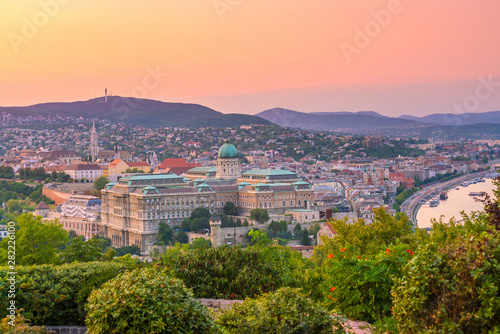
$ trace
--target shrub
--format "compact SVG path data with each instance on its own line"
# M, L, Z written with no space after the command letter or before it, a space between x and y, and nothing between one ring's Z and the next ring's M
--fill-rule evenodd
M348 317L372 323L391 316L392 299L391 290L394 278L402 276L402 268L411 259L413 253L405 244L390 247L371 258L361 257L351 250L342 248L342 258L329 257L322 269L325 280L321 287L325 303L329 308L339 310Z
M167 276L167 272L153 267L149 267L128 272L107 282L99 289L92 292L87 305L88 313L86 323L90 332L94 334L125 333L208 333L215 330L213 321L207 308L194 299L192 292L185 287L180 280Z
M283 288L275 292L263 295L255 299L246 299L242 304L234 304L232 309L227 309L221 313L216 318L216 322L227 334L236 333L240 334L253 333L298 333L313 333L317 334L328 333L345 333L339 316L334 317L325 309L305 296L299 289L289 288Z
M122 264L109 262L90 262L60 265L19 266L15 269L17 273L16 280L18 284L16 294L16 307L24 309L23 315L34 325L67 325L84 324L83 314L79 313L91 289L100 285L104 280L117 275L122 271ZM8 300L7 295L8 291L7 273L11 270L3 266L0 270L0 317L4 317L8 314L6 310Z
M170 271L172 276L179 278L189 287L193 289L194 295L198 298L244 299L246 297L253 297L263 292L274 291L282 285L278 270L271 264L266 261L259 251L243 250L238 247L223 246L218 248L182 250L178 248L171 249L162 257L161 261Z
M395 281L393 292L394 300L393 316L398 322L399 329L403 333L500 333L500 241L497 235L484 236L466 238L460 237L454 242L437 247L422 247L418 254L403 270L403 276Z
M8 318L3 318L0 322L0 333L7 334L47 334L47 330L42 327L34 326L35 327L30 327L27 321L23 318L21 314L18 313L13 321L14 325L12 325L12 319ZM21 311L23 310L18 310Z

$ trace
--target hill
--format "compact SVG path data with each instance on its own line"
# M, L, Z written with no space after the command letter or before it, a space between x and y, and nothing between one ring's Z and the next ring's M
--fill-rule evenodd
M103 98L98 98L85 101L62 103L46 103L23 107L0 107L0 112L6 111L21 116L47 115L78 116L116 121L122 121L130 124L151 127L162 127L181 126L197 128L202 127L220 127L259 124L271 125L269 121L256 116L239 114L224 114L199 104L173 103L146 99L126 98L115 96L109 96L107 102L103 102Z
M500 111L489 111L491 112L475 113L463 113L459 114L447 113L438 113L425 116L419 117L408 115L403 115L398 118L402 119L417 121L427 123L437 124L442 125L468 125L485 123L490 124L500 124Z
M389 129L396 128L401 129L419 127L426 125L417 121L399 118L394 118L383 116L374 112L359 112L355 113L349 112L334 112L306 113L280 108L274 108L262 112L255 115L281 126L306 129L321 130L361 131L368 131Z

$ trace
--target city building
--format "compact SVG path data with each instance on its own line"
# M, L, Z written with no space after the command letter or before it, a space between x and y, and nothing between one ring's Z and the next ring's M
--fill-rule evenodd
M321 225L320 229L317 234L317 243L318 245L322 244L322 236L325 236L329 238L333 238L337 233L329 222L322 222Z
M103 175L103 170L99 165L92 163L82 163L74 162L65 169L65 173L69 175L73 179L80 179L85 178L85 179L93 181Z
M320 213L318 210L302 209L292 209L285 211L285 214L291 214L292 216L293 222L303 224L301 223L306 223L315 222L320 220Z
M133 170L135 169L144 173L149 173L151 170L150 164L144 161L136 162L125 162L124 160L120 159L114 159L108 167L108 175L115 175L125 173L128 169Z
M111 161L115 159L120 159L126 162L131 162L133 161L133 157L128 151L124 151L116 149L113 151L99 151L98 154L98 159L102 160Z
M159 223L164 221L172 227L180 225L183 219L188 218L195 208L204 207L214 214L223 213L224 205L228 202L234 202L241 216L249 216L251 211L256 208L268 209L269 214L284 214L289 210L309 208L314 198L314 192L309 183L300 180L296 173L285 170L253 170L240 174L240 166L236 149L233 145L225 143L219 151L216 170L197 166L186 172L186 178L172 173L167 174L133 175L122 177L115 183L110 183L102 191L102 218L100 234L111 239L113 246L118 247L133 245L138 245L143 253L147 253L156 240ZM309 220L315 216L311 211L306 219L303 213L300 219Z
M45 152L40 152L39 154L39 158L43 161L59 161L62 163L66 164L70 164L76 161L81 161L81 157L80 156L76 151L72 150L55 150L57 151Z
M163 160L163 162L155 169L154 173L173 173L179 175L185 174L189 170L195 167L201 167L201 164L197 163L189 163L183 158L168 158Z
M35 208L34 215L37 216L42 216L43 218L47 217L48 214L50 210L50 208L45 202L41 201Z
M101 201L98 197L83 195L72 195L65 203L61 205L61 216L59 220L65 230L69 231L73 230L77 235L82 236L87 240L99 234L99 223L101 216Z

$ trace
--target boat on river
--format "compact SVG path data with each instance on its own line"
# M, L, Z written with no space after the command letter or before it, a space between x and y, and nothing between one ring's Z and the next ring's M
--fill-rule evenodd
M438 197L434 197L436 198L432 198L429 202L429 206L432 207L437 207L439 205L440 201Z

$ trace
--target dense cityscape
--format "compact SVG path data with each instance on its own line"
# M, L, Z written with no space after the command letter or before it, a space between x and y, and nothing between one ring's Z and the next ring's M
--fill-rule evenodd
M500 333L500 95L498 1L423 1L377 0L367 1L214 0L208 1L64 0L27 0L0 2L0 262L0 334L333 334Z

